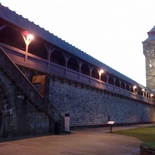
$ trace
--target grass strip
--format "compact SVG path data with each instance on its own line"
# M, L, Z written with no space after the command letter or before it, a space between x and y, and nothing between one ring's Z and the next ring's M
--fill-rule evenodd
M142 141L143 141L145 146L150 147L155 149L155 126L150 126L148 127L143 127L131 129L123 130L113 131L113 133L118 134L129 136L134 137Z

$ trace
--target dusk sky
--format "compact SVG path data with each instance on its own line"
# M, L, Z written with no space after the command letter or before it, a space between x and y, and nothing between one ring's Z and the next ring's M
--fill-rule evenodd
M104 63L141 84L145 85L145 59L143 53L143 49L142 42L148 37L147 32L153 28L155 24L155 0L32 0L0 0L1 4L8 7L12 10L26 18L43 28L49 31L55 35Z

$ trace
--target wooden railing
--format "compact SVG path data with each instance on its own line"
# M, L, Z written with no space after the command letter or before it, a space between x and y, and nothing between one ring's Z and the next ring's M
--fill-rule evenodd
M135 93L129 91L115 86L105 82L99 80L81 73L59 65L34 55L30 53L29 52L27 56L27 60L25 63L25 52L16 48L0 43L0 47L2 47L12 60L15 63L19 65L35 69L49 74L52 75L58 76L66 79L75 81L94 87L111 92L122 95L128 97L132 99L138 100L146 103L154 105L154 103L152 100L152 99L144 97Z
M63 117L62 116L59 112L49 100L45 99L41 95L37 90L27 78L16 65L11 59L5 52L1 47L0 49L0 67L11 80L14 81L15 85L21 90L22 90L22 93L36 106L42 111L46 112L51 118L54 121L63 121Z

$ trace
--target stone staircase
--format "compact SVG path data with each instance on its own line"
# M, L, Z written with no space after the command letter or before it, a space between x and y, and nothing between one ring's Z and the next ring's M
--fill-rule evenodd
M22 72L18 67L9 57L1 47L0 50L0 69L2 73L6 78L10 80L13 85L17 88L21 95L22 95L29 100L29 104L30 103L40 111L46 113L49 118L53 123L57 122L61 122L61 123L63 127L64 121L64 119L57 109L54 106L47 98L43 97L28 79Z

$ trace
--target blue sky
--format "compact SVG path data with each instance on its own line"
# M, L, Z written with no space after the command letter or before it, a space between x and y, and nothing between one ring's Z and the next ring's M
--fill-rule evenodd
M97 59L127 76L136 81L144 85L145 85L145 59L143 53L142 41L147 40L147 33L155 24L155 10L154 8L155 4L155 0L86 0L32 0L21 0L23 1L15 0L0 0L1 4L8 7L12 10L26 18L47 30L78 48Z

